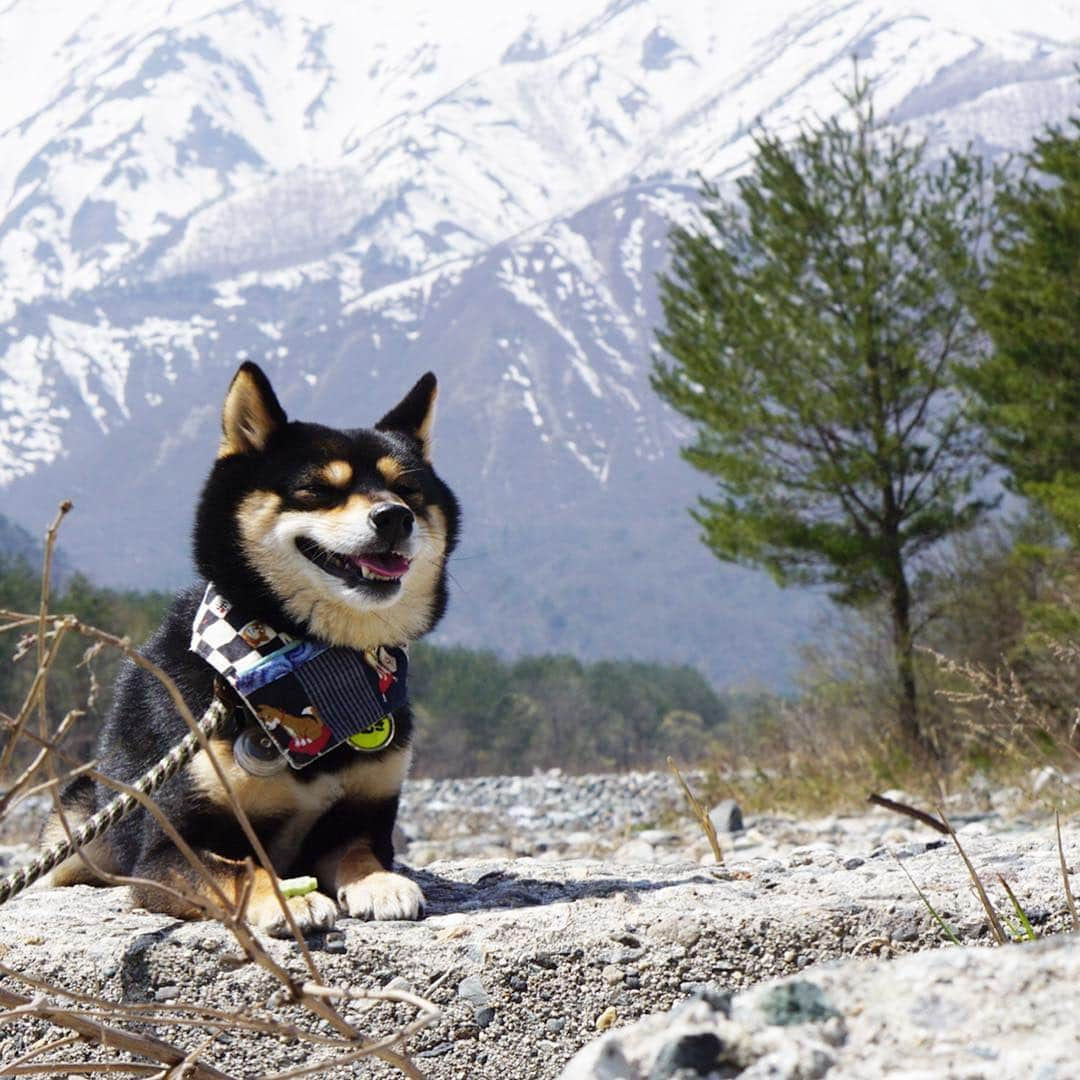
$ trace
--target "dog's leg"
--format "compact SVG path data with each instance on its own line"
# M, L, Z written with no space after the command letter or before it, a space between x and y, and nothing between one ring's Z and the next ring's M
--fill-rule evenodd
M357 840L343 850L337 858L332 877L338 902L343 910L351 916L364 919L387 920L416 919L422 916L424 909L424 895L417 884L400 874L393 872L374 856L367 840ZM320 881L325 873L319 873Z
M220 902L203 876L197 873L175 849L159 848L150 855L140 858L132 875L161 883L177 890ZM258 865L252 870L245 915L249 924L274 936L289 937L291 931L275 895L269 874ZM305 933L331 929L336 919L337 905L330 898L319 892L310 892L305 895L288 898L286 902L300 930ZM245 862L224 858L208 851L197 851L198 855L230 905L235 905L248 887L248 871ZM133 887L134 902L148 909L186 919L203 918L203 911L193 904L183 902L173 895L147 884Z
M41 879L44 886L65 886L79 884L99 885L103 883L91 868L90 863L107 873L116 873L117 867L110 850L102 838L97 838L84 848L87 859L75 854L66 859ZM66 786L61 795L61 803L68 828L74 833L96 810L94 784L89 777L81 776ZM59 814L54 811L47 820L39 837L39 846L46 848L67 839L68 835L61 822Z
M395 797L378 803L352 804L334 808L324 820L327 826L335 828L339 837L344 830L352 839L322 854L315 863L318 879L335 895L342 909L351 916L364 919L385 920L419 919L423 914L425 899L417 883L393 871L392 833L398 801Z

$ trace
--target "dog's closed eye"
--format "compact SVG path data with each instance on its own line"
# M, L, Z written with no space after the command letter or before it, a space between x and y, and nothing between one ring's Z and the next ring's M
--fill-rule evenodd
M294 489L290 493L293 500L308 506L329 504L339 500L344 493L340 489L330 485L318 483L309 483Z

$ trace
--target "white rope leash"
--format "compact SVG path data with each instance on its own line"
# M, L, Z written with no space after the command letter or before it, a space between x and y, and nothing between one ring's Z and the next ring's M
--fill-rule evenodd
M46 849L32 862L0 880L0 904L5 903L104 832L140 805L137 796L126 792L119 795L85 821L72 835ZM200 746L200 740L194 732L189 733L130 787L141 794L150 795L189 761ZM229 716L229 707L216 697L198 723L205 737L212 737L223 727Z

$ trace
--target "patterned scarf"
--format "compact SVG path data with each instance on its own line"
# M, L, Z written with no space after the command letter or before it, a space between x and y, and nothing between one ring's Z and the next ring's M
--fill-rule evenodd
M209 583L194 621L190 648L228 681L292 767L299 769L346 742L358 751L373 752L389 747L394 737L393 711L407 703L408 654L405 647L385 646L363 651L294 638L256 620L248 620Z

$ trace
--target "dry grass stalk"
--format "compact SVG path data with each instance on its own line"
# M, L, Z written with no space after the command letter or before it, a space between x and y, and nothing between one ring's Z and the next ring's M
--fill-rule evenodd
M939 807L938 812L941 819L948 829L949 834L955 845L966 867L982 906L987 915L991 929L996 941L1000 945L1005 944L1008 940L994 907L991 903L979 876L958 838L954 829L945 814L943 809Z
M0 610L0 631L34 628L19 641L16 658L34 652L38 668L16 716L0 715L8 737L0 759L0 777L6 772L21 741L33 743L38 750L0 798L0 817L34 791L48 791L69 839L72 831L59 800L59 786L82 773L113 789L131 794L163 829L207 887L210 896L201 896L181 884L175 887L107 874L83 851L78 854L106 883L148 885L170 894L226 927L247 958L279 982L282 1001L304 1007L314 1022L326 1022L337 1034L331 1037L313 1028L259 1015L256 1003L231 1011L194 1004L132 1005L79 993L0 964L0 975L34 988L33 998L0 988L0 1023L17 1023L32 1017L74 1034L39 1042L18 1060L0 1068L0 1076L104 1072L202 1080L230 1080L204 1059L221 1032L304 1042L328 1056L302 1069L275 1075L279 1078L316 1074L375 1055L410 1077L421 1077L417 1068L394 1048L439 1017L439 1010L429 1001L411 993L326 985L281 891L274 868L209 741L170 676L132 647L129 640L85 623L73 615L52 616L48 608L52 566L57 530L72 504L64 502L46 535L40 606L36 614ZM64 639L73 633L92 641L86 657L106 646L117 650L160 681L190 730L195 733L260 864L269 875L279 905L301 953L308 978L298 979L276 962L245 919L249 887L230 903L202 862L150 797L98 772L94 763L79 762L63 751L60 744L82 714L78 709L68 713L50 735L48 728L47 681ZM369 1040L340 1014L334 1004L358 1001L401 1003L416 1009L416 1018L383 1039ZM77 1043L90 1043L110 1052L135 1055L154 1064L125 1061L118 1058L70 1062L53 1057ZM146 1033L148 1028L202 1029L207 1035L192 1048L183 1048ZM248 886L255 866L248 860ZM37 712L37 732L28 723ZM44 769L49 779L33 783Z
M771 700L763 712L756 713L735 724L725 745L716 749L714 774L709 778L709 794L733 796L745 812L786 810L799 814L818 814L840 808L856 811L866 799L867 785L921 790L928 778L926 772L918 773L903 757L888 725L881 722L879 713L861 701L845 705L817 701L810 693L798 701Z
M1060 867L1065 895L1071 918L1073 932L1080 931L1080 918L1078 914L1077 905L1070 885L1068 869L1063 848L1061 829L1060 813L1056 811L1055 815L1057 843Z
M716 863L721 866L724 862L724 857L715 827L706 808L696 797L687 784L673 758L668 756L666 760L669 768L678 782L695 818L704 832L710 844Z
M977 664L956 661L931 649L924 648L920 650L933 658L940 670L964 685L966 689L938 689L937 694L958 707L958 718L974 743L986 745L1026 764L1034 759L1054 764L1064 757L1080 763L1080 748L1075 737L1080 725L1080 710L1075 710L1071 721L1066 727L1031 698L1015 672L1009 668L990 670ZM1075 646L1059 643L1049 643L1049 652L1064 663L1077 664L1080 652ZM1061 782L1077 790L1074 783L1062 775ZM977 712L966 711L967 706L977 706Z

